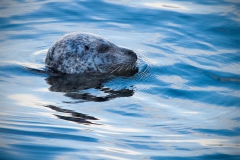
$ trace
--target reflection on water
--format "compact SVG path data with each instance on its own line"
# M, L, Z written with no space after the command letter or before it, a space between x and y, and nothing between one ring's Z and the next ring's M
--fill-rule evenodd
M70 116L66 116L56 115L56 114L54 115L60 119L74 122L87 125L92 124L98 124L96 123L91 122L91 120L98 120L97 118L80 113L70 110L66 109L63 109L59 107L51 105L46 105L45 107L49 108L55 111L62 113L66 113L70 114Z
M129 97L133 95L135 90L131 89L125 88L118 90L114 90L110 88L106 87L104 87L104 83L105 83L111 79L112 79L117 76L112 75L108 75L98 74L96 75L59 75L51 76L45 79L46 81L50 86L49 90L55 92L62 92L66 93L64 95L71 98L71 99L78 100L78 101L73 102L76 103L89 101L100 102L107 101L115 98L124 97ZM93 88L103 94L94 95L94 92L87 92L87 90Z
M151 1L141 0L125 0L115 1L111 0L65 1L20 1L0 1L0 110L0 159L6 160L39 159L154 159L239 159L240 119L240 65L239 61L240 45L240 25L239 2L234 0L203 1L191 0L174 1L170 0ZM120 46L134 50L138 55L138 70L126 76L114 75L66 75L45 69L44 60L48 49L55 40L65 34L72 32L88 32L99 35Z

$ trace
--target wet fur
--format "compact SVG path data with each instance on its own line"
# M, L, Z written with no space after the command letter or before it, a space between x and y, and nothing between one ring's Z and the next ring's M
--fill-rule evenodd
M79 33L71 33L64 36L57 40L48 51L45 61L46 66L50 68L54 69L63 73L71 74L94 73L122 73L127 72L135 67L135 64L137 59L137 55L131 50L119 47L112 43L104 39L99 36L89 34Z

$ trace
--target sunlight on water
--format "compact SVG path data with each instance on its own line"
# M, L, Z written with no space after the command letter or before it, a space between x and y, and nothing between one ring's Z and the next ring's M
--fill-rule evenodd
M17 101L17 105L24 106L38 107L40 103L42 105L46 104L49 104L49 102L40 100L39 98L33 95L25 94L17 94L13 95L10 95L9 98L13 100Z
M123 149L121 148L112 148L102 147L98 147L100 148L107 151L120 153L125 154L138 155L142 153L132 151L130 150Z
M143 5L147 6L148 7L158 8L163 9L168 9L179 10L177 9L184 10L188 10L190 9L186 8L183 6L177 4L169 3L161 3L155 2L157 3L144 3Z

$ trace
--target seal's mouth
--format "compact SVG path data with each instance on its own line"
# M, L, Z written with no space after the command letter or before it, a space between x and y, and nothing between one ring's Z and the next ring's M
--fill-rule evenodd
M129 61L128 63L124 62L124 63L115 64L113 67L109 68L110 70L109 74L110 73L111 74L120 75L124 75L128 76L130 75L128 74L133 75L138 72L138 68L136 63L137 59L134 59L134 61Z

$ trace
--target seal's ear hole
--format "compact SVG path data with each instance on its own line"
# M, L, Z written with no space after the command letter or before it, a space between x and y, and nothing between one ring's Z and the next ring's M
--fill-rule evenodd
M87 46L85 46L85 50L88 51L89 49L89 47Z

